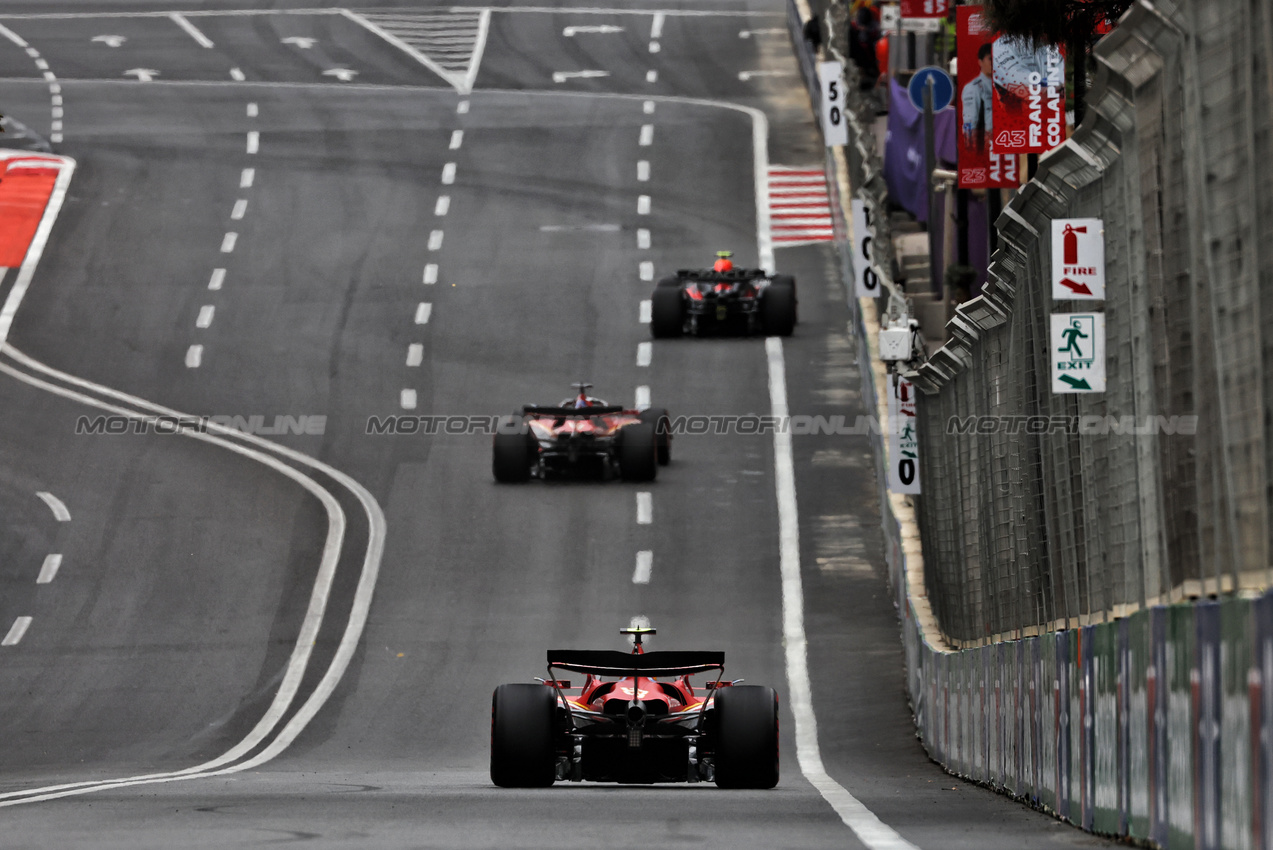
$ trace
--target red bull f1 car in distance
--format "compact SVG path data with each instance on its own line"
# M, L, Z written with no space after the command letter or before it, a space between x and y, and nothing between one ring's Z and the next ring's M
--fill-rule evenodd
M586 395L592 384L576 382L577 395L554 406L527 405L518 413L501 418L493 441L493 475L501 483L522 483L533 477L543 479L577 476L620 478L626 481L649 481L655 479L658 466L670 463L672 434L667 411L663 408L631 409L608 404L603 400Z
M796 282L792 276L770 274L760 269L734 269L725 252L720 252L721 258L713 269L684 269L657 282L651 301L651 334L657 338L678 337L686 333L696 335L709 331L786 336L792 333L797 320Z
M547 787L560 780L629 783L714 782L721 788L773 788L779 780L779 737L777 696L773 688L722 681L724 653L715 651L642 651L641 636L656 633L647 627L620 630L634 637L633 653L602 650L555 650L547 652L548 679L539 684L503 684L494 689L492 705L490 778L500 787ZM557 677L558 669L585 675L580 687ZM690 677L708 673L708 681L695 687Z

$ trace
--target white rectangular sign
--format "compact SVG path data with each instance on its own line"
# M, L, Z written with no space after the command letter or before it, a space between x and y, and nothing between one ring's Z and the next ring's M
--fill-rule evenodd
M883 37L887 37L891 33L896 30L901 20L900 8L897 4L887 3L879 7L880 15L880 25Z
M826 147L848 145L847 127L843 110L845 100L844 91L843 68L840 62L831 61L819 63L819 76L821 84L822 127Z
M1052 390L1054 394L1104 392L1106 387L1105 348L1105 314L1095 313L1055 313L1051 315L1050 349Z
M891 492L903 494L917 494L921 492L917 427L916 389L912 383L903 379L889 377L889 420L888 487Z
M1105 296L1105 267L1103 229L1103 220L1095 218L1053 219L1052 224L1052 298L1068 300L1103 300Z
M879 297L881 290L879 280L871 265L871 250L872 232L871 212L865 201L860 198L854 198L851 202L853 261L855 284L855 297Z

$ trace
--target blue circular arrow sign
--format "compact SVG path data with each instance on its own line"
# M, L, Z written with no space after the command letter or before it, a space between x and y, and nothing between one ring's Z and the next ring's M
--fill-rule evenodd
M908 85L908 91L909 99L916 109L922 112L924 107L924 92L928 79L933 79L933 112L941 111L953 103L954 85L949 74L942 69L934 66L928 66L916 72L912 77Z

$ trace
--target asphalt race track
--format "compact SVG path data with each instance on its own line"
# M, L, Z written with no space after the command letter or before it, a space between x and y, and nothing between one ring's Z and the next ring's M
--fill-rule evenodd
M777 2L683 0L671 8L569 9L303 3L9 0L0 9L0 107L77 163L70 187L0 357L0 631L27 617L25 630L0 648L0 840L5 847L435 847L686 846L732 848L1005 848L1094 846L1106 843L944 773L922 754L903 693L903 657L884 575L873 463L865 435L795 436L791 442L813 713L827 787L850 794L888 827L859 837L799 769L784 642L780 517L782 459L771 434L681 435L656 483L494 484L486 433L367 433L372 416L493 417L524 403L554 403L585 379L609 402L650 401L685 416L769 415L775 367L793 415L865 415L832 242L771 248L778 269L799 278L801 320L792 338L651 341L641 314L655 276L708 263L721 247L749 267L769 258L756 184L770 166L821 168L822 154ZM496 684L540 676L546 648L623 648L617 630L642 615L660 629L653 647L725 649L731 675L777 687L783 707L783 779L774 791L560 784L544 791L495 789L487 777L490 693ZM124 434L76 434L83 416L133 423L166 410L250 424L257 436L167 434L130 424ZM650 522L638 522L638 492L649 493ZM650 552L648 576L635 575L639 552ZM0 277L6 299L18 273Z

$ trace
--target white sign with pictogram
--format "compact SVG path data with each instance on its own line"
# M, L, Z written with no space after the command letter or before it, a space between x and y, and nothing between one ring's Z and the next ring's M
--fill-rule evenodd
M1105 296L1105 267L1103 229L1103 220L1095 218L1053 219L1052 224L1052 298L1068 300L1103 300Z
M911 382L900 378L889 378L889 397L888 402L889 420L888 487L891 492L902 494L917 494L921 492L917 427L916 389Z
M1071 393L1100 393L1106 390L1105 348L1105 318L1103 313L1053 313L1051 317L1050 348L1052 393L1056 394Z
M854 198L851 202L853 261L855 284L855 297L879 297L881 289L878 277L871 265L872 241L871 210L862 198Z
M843 67L839 62L832 61L819 63L818 69L821 86L822 127L826 147L848 145L847 126L844 113L845 105Z

